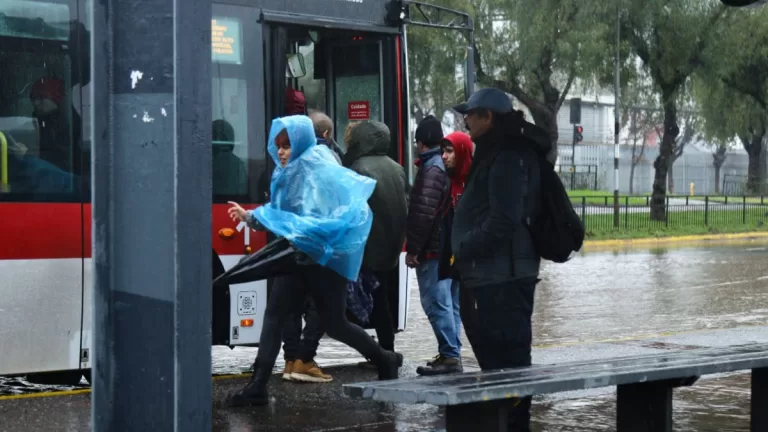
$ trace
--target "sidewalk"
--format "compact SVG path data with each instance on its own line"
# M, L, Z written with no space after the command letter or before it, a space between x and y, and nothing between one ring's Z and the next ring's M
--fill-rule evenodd
M376 372L360 369L353 365L327 369L335 377L332 384L301 384L287 383L276 377L270 383L272 400L269 407L230 409L224 405L226 395L244 385L248 376L227 376L214 378L213 408L214 431L333 431L356 430L374 431L415 430L439 430L444 428L443 410L439 407L398 405L347 399L341 392L342 383L374 380ZM577 343L536 348L534 352L534 362L543 364L660 352L675 350L768 342L768 325L724 330L656 335L641 339L617 339L581 344ZM0 430L7 432L56 431L89 431L90 415L90 399L86 390L78 393L66 392L61 396L42 395L0 396ZM549 425L562 424L572 415L603 418L608 424L614 415L609 399L616 389L608 388L566 393L536 398L533 412L534 430L605 430L598 427L592 429L583 424L581 429L553 427ZM690 389L704 388L708 395L701 403L698 398L679 409L705 413L726 409L709 399L713 389L707 387L705 378ZM744 395L744 373L731 378L709 378L732 393ZM402 376L413 376L417 366L423 363L423 359L407 359ZM578 410L552 409L559 404L572 404L578 401ZM465 365L466 370L476 370L475 360L468 358ZM749 410L747 386L745 406L734 408Z

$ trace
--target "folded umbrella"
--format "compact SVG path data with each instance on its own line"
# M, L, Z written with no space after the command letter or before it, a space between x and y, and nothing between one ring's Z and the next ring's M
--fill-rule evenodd
M296 269L298 251L284 238L280 238L271 242L255 253L245 257L237 264L228 270L213 281L214 286L227 282L229 285L245 283L262 280L272 277L294 273Z

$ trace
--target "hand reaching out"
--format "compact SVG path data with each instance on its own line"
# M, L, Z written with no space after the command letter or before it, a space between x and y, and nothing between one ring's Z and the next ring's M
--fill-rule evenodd
M228 213L232 220L236 222L238 221L245 222L247 221L248 213L245 209L242 208L239 204L235 202L229 201L228 203L233 206L228 209Z

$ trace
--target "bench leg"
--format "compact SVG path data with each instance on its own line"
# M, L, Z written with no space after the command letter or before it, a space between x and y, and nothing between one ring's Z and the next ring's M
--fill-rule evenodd
M623 385L619 385L617 389L617 432L672 432L672 401L673 387L667 382L649 382Z
M509 401L491 401L485 402L446 406L446 432L474 432L478 431L501 432L507 432L508 428L507 424Z
M751 382L751 431L768 431L768 368L752 369Z

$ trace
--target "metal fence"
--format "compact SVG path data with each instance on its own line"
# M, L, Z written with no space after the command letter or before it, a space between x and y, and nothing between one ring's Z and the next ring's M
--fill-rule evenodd
M598 165L583 165L570 165L566 166L560 165L557 168L557 173L567 190L598 190Z
M667 197L665 203L665 220L652 220L651 215L651 196L621 196L619 202L619 225L615 226L613 197L607 196L570 197L575 210L580 216L587 232L601 232L618 230L631 231L645 231L709 227L716 229L720 227L760 227L768 224L768 199L763 196L742 196L738 197L712 196Z
M729 175L725 175L723 179L723 183L722 194L733 196L740 195L749 195L750 193L747 188L748 176L744 175L735 175L731 174ZM752 194L759 195L768 194L768 183L762 182L755 185Z

